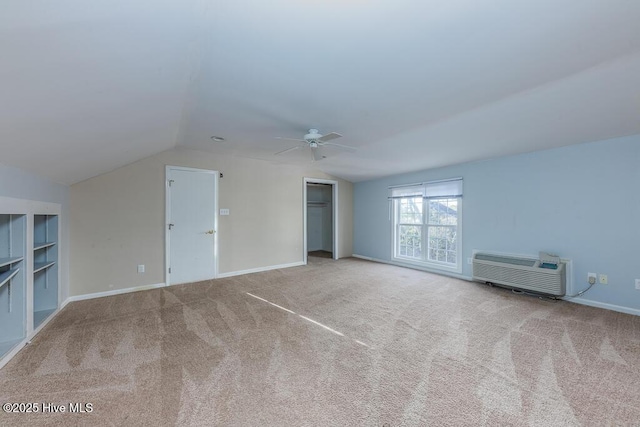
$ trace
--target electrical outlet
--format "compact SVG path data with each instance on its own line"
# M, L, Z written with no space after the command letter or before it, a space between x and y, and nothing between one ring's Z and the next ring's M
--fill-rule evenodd
M467 257L467 262L470 266L472 263L472 258L470 257L468 259Z
M597 274L595 273L588 273L587 280L588 283L592 285L596 283L597 283Z
M635 279L635 288L638 290L640 290L640 279Z
M137 266L137 272L140 273L144 273L145 271L145 265L141 265L143 264Z
M605 285L609 284L608 283L608 276L604 274L600 274L599 277L599 283Z

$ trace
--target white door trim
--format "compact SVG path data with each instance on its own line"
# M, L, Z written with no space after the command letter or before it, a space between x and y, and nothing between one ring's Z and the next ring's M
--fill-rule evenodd
M164 226L165 248L165 263L164 268L165 286L171 286L169 270L170 262L170 235L168 227L171 216L171 203L169 175L170 171L177 170L214 174L214 210L215 214L214 223L214 237L215 271L214 278L218 277L219 268L218 239L218 217L219 213L218 208L218 186L219 172L214 170L202 169L178 166L166 165L165 172L165 222Z
M307 245L307 184L311 183L320 184L328 184L332 186L332 207L333 241L333 246L332 250L333 254L333 259L336 260L339 258L338 250L339 246L339 237L338 196L338 181L332 180L305 177L303 180L303 261L306 266L308 260Z

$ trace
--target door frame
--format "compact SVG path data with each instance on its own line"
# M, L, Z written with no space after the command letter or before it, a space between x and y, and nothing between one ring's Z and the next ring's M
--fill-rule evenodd
M333 244L332 251L333 259L336 260L340 257L338 253L339 243L338 196L338 180L333 180L305 177L303 180L303 261L306 266L308 261L307 242L307 184L328 184L332 186L332 212Z
M171 200L169 175L171 171L176 170L213 174L214 176L214 210L215 214L214 219L214 279L218 277L219 271L218 236L218 218L219 214L218 207L219 188L218 184L219 176L219 171L204 169L167 165L165 167L165 217L164 230L165 252L165 261L164 270L165 286L171 286L169 269L170 265L170 235L168 226L170 222L171 214Z

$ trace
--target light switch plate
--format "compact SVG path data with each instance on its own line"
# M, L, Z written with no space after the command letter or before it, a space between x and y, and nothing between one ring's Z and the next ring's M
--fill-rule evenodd
M640 279L635 279L635 288L638 290L640 290Z
M220 209L220 211L219 211L221 216L225 216L230 215L230 210L228 209Z

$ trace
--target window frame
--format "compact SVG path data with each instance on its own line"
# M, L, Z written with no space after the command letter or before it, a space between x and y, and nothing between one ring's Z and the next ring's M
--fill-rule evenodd
M424 268L444 271L461 274L463 266L462 257L462 226L463 210L462 196L448 196L428 198L422 196L422 222L419 224L406 224L400 222L400 207L402 199L409 199L417 196L399 197L391 199L391 216L390 220L392 229L392 259L396 262ZM440 261L428 260L429 242L429 229L434 227L440 227L455 228L456 232L456 265ZM451 199L457 199L457 218L456 225L429 224L429 207L428 205L430 200L448 200ZM421 258L411 257L400 254L400 226L405 225L419 226L421 230Z

